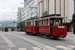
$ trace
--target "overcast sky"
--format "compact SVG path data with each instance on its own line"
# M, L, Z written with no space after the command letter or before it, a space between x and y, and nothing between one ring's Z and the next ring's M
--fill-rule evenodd
M18 7L23 7L25 5L21 4L24 0L0 0L0 21L13 20L17 20L17 17Z

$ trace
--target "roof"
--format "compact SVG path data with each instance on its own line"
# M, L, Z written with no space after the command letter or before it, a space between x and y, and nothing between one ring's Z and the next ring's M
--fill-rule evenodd
M33 18L27 19L26 22L33 21L35 20L36 21L40 18L34 17Z
M51 16L51 17L39 18L42 19L53 18L68 18L64 16Z
M52 14L50 15L43 16L40 18L43 18L53 16L61 16L61 14Z

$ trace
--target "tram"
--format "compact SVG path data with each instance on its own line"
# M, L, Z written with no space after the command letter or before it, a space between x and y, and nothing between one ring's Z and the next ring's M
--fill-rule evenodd
M6 26L5 28L5 32L8 32L8 28Z
M25 28L24 28L26 33L29 34L34 34L42 36L44 36L44 35L51 38L62 38L66 37L67 33L67 26L63 26L63 19L66 17L56 16L47 16L47 17L36 19L30 19L25 21ZM56 25L56 21L58 21L59 25Z

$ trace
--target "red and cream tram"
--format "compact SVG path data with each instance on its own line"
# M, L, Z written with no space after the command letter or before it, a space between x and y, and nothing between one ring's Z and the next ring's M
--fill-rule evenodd
M53 38L62 38L66 37L67 33L67 26L63 26L63 19L66 17L55 16L52 16L48 17L36 19L32 19L28 20L25 21L25 32L28 33L33 34L31 33L40 35L42 36L45 35L48 37ZM58 25L56 25L56 21L58 21Z

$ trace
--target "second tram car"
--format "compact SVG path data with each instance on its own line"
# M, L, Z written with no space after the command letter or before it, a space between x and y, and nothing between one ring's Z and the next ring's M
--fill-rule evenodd
M39 30L38 29L38 19L28 19L30 20L26 20L25 23L25 32L29 34L37 34Z
M32 34L37 34L43 36L44 35L51 38L62 38L66 37L67 33L67 26L63 26L63 19L66 17L54 16L50 16L52 17L47 17L43 18L35 19L26 20L25 23L25 32L29 34L29 33ZM58 21L58 25L56 25L56 21Z

